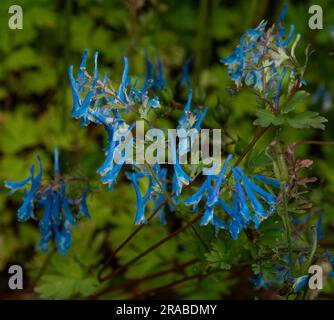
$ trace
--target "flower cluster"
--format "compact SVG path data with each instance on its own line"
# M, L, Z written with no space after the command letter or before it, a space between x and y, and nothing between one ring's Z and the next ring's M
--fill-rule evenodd
M104 162L97 171L102 177L101 181L109 186L112 191L117 178L126 162L127 156L133 143L133 135L126 136L135 128L135 123L128 125L124 116L131 112L137 115L142 115L142 112L136 113L136 105L141 110L143 104L154 110L158 99L148 97L148 88L157 91L165 87L165 82L160 58L157 59L158 70L156 71L147 54L146 56L147 70L144 87L138 91L135 88L135 83L131 88L128 73L128 63L125 57L125 66L121 83L117 92L107 86L108 81L106 77L100 82L97 70L97 54L95 54L95 69L93 78L88 74L86 67L87 51L85 51L77 78L73 78L73 67L70 67L70 78L72 86L74 104L72 114L73 118L81 118L84 124L91 122L103 125L108 135L107 147L104 149L106 157ZM260 176L255 176L249 179L240 167L232 167L232 179L226 179L226 172L232 156L230 154L218 174L208 176L200 188L189 198L183 202L187 205L192 205L194 212L198 212L200 200L205 202L204 212L201 225L211 224L219 230L227 227L228 222L230 232L233 239L237 239L240 231L244 229L253 221L256 228L274 211L277 203L277 197L255 183L256 180L267 185L280 187L277 181ZM149 201L153 201L155 207L158 211L162 224L166 222L163 203L168 205L172 210L179 201L183 188L193 182L193 178L187 173L178 158L187 154L190 150L191 136L181 139L178 145L174 136L169 132L169 141L171 153L173 159L171 187L172 193L170 200L166 198L168 187L168 168L157 164L152 167L137 163L131 164L131 171L126 171L126 177L131 181L134 188L137 200L137 212L134 220L135 224L146 224L145 209ZM177 127L178 131L200 130L208 109L207 107L203 108L191 109L192 91L190 88L188 99L179 118ZM120 129L125 135L125 147L121 156L118 150L119 140L114 137ZM221 198L221 192L224 186L233 191L231 206ZM148 179L148 188L143 195L140 189L139 181L144 178ZM228 215L225 218L221 216L224 212ZM218 206L222 209L218 215ZM116 162L115 157L122 160Z
M289 51L289 46L293 39L295 31L294 25L291 25L288 35L283 24L287 9L286 3L280 17L276 28L275 24L270 28L266 29L267 22L263 21L254 29L248 29L242 36L237 47L231 55L220 60L228 67L228 75L235 83L238 88L244 84L254 87L256 91L260 93L262 97L271 102L273 108L277 109L279 105L279 98L283 81L288 73L289 89L290 91L296 80L297 61L295 54L295 48L300 38L300 34L297 35ZM305 81L298 79L298 85L300 85Z
M232 158L232 155L229 155L217 176L209 176L197 191L189 198L183 202L187 205L193 205L196 212L198 209L198 204L202 199L205 203L205 209L203 217L201 221L201 225L206 225L210 223L219 229L223 229L227 228L227 223L216 215L215 216L214 209L219 206L228 216L230 221L228 227L232 238L236 240L241 230L245 229L249 224L252 221L257 229L263 220L269 217L270 213L274 212L277 204L277 200L276 196L270 193L253 181L259 180L268 185L276 187L280 186L276 180L271 179L258 175L256 175L249 179L240 167L231 167L234 179L234 186L226 180L225 176L228 165ZM222 184L225 182L232 191L232 205L227 204L220 196ZM266 210L261 202L268 206Z
M11 189L10 195L20 189L24 188L24 197L23 202L17 213L18 220L24 222L30 219L39 220L39 226L41 234L41 239L37 247L46 252L48 251L48 245L53 237L57 248L61 254L66 255L72 241L71 230L75 224L76 220L82 216L88 218L89 214L86 201L88 190L89 189L85 188L80 198L69 198L66 193L66 180L60 175L58 150L56 148L54 152L54 178L46 185L42 183L42 166L41 157L37 157L39 168L37 174L35 174L35 165L30 166L30 176L21 181L15 182L6 180L4 183L7 188ZM36 212L39 208L44 208L44 213L40 219Z
M130 88L131 79L128 74L128 60L126 56L124 59L124 68L121 82L117 91L107 87L108 77L107 73L102 80L99 78L97 61L98 57L97 51L94 56L94 75L92 76L87 73L86 66L88 51L86 48L83 56L79 71L76 80L73 75L73 65L69 69L69 76L71 84L73 101L72 117L81 120L81 125L84 126L92 122L97 124L101 124L108 128L111 124L116 125L120 125L124 123L121 115L133 111L137 104L141 106L141 114L146 115L151 109L155 109L159 107L159 102L157 97L150 99L147 94L150 85L150 81L146 81L144 85L141 89L136 89L136 82L134 82Z

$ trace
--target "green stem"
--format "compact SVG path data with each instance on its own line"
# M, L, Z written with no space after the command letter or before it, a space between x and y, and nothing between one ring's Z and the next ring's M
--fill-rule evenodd
M261 127L251 141L246 147L243 152L239 157L234 166L238 166L247 155L253 148L257 142L271 127L269 126L267 127ZM231 170L227 175L226 178L227 179L231 176L232 172Z
M208 50L209 43L208 32L208 27L210 7L210 0L200 0L198 10L198 26L196 46L195 57L195 77L196 83L198 83L201 71L205 63L204 59L205 60L208 55L207 53L204 57L204 52Z
M313 240L312 249L309 257L306 263L305 262L305 267L303 268L303 272L305 275L308 271L308 270L312 263L316 252L318 240L317 237L317 232L316 227L313 226L312 228L313 232Z
M128 242L144 227L144 224L141 224L121 243L109 257L102 267L98 274L98 278L101 282L102 278L103 280L102 273L107 267L113 259L123 247L125 247ZM173 193L165 199L165 201L160 204L147 219L149 221L157 214L162 207L166 205L169 200L174 196L174 193Z
M291 272L291 274L294 278L295 274L295 265L293 255L293 249L291 232L291 228L288 215L287 198L286 192L286 188L285 184L281 184L281 189L283 198L282 209L282 218L286 234L288 244L289 258L289 264Z

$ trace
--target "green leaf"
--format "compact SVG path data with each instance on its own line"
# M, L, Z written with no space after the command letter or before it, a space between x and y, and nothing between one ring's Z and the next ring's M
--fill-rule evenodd
M64 257L59 255L55 255L52 261L47 274L42 277L40 282L35 291L40 294L41 298L46 299L66 299L74 297L85 297L93 293L97 290L99 283L96 277L85 274L83 267L76 259L69 257Z
M277 115L268 110L267 110L260 109L256 111L256 114L258 118L254 122L255 125L258 125L262 127L267 127L271 125L278 126L284 124L285 120L284 116L279 114Z
M288 113L296 109L297 106L302 102L306 100L309 95L309 93L305 91L301 90L302 91L297 91L296 93L291 99L288 103L286 107L284 108L283 113L287 114ZM283 104L285 103L283 99Z
M294 128L300 128L298 129L305 128L313 128L325 130L325 126L324 123L327 122L327 119L321 116L316 112L307 111L302 113L298 114L291 118L288 118L287 120L290 126Z
M212 250L205 254L206 260L208 262L208 266L215 268L218 268L224 270L230 270L232 265L238 263L239 259L241 255L241 242L235 241L231 239L226 241L217 241L212 244Z
M81 296L85 297L93 293L96 289L98 284L98 280L96 278L92 277L84 279L75 279L67 277L60 275L46 275L42 277L42 284L37 287L36 290L40 295L42 299L66 299L77 296Z

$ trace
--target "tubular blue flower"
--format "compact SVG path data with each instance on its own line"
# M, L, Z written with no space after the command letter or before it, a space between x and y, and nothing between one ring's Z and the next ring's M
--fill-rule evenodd
M334 259L331 254L329 250L326 251L326 256L331 264L334 270Z
M72 117L76 119L79 119L83 117L87 117L90 104L93 97L97 89L93 87L85 96L83 101L81 103L81 101L78 89L75 80L73 76L73 66L71 66L69 72L70 79L72 88L73 106L72 111Z
M180 164L178 160L174 138L171 132L168 132L168 137L172 154L172 156L174 167L173 188L173 189L178 197L181 193L183 185L188 185L189 183L192 179L185 173Z
M166 82L163 67L160 56L157 53L156 57L157 67L157 71L156 71L154 66L150 59L149 55L147 50L145 50L146 70L146 76L144 88L147 90L147 89L151 88L155 91L163 90L166 86Z
M328 273L329 278L330 277L334 277L334 259L329 250L326 251L326 256L328 259L332 267L332 271Z
M209 196L207 202L207 206L213 206L217 204L219 198L219 194L220 190L222 184L225 179L225 174L229 163L233 157L233 155L231 154L229 154L226 159L222 168L219 174L215 183L213 191Z
M59 154L58 149L59 148L55 147L54 152L54 173L56 174L60 174L59 163Z
M87 204L87 195L89 191L90 190L86 187L83 192L80 201L80 212L84 218L90 218L90 216Z
M278 46L282 46L282 39L285 35L285 29L283 23L284 22L288 7L288 5L286 2L283 7L283 9L279 17L278 23L278 27L277 44Z
M167 169L165 168L160 168L160 164L156 164L155 167L156 176L158 177L162 190L160 190L159 194L154 194L153 192L155 184L151 183L149 189L147 193L151 192L150 193L152 199L154 203L154 210L157 210L160 206L162 207L158 210L157 214L159 218L161 224L166 224L165 206L162 206L162 205L166 200L167 185L166 181L167 177ZM150 183L152 179L152 177L151 176Z
M157 55L157 63L158 69L157 73L154 74L154 84L153 86L155 90L160 90L166 87L166 82L164 74L163 66L159 55Z
M46 196L43 202L44 208L44 214L42 218L39 223L39 226L41 234L41 239L38 245L38 248L43 251L48 253L48 244L51 239L52 235L52 196L51 189L48 189Z
M196 192L191 196L182 202L187 205L191 205L196 206L206 195L211 187L211 184L212 178L209 174L204 182Z
M41 184L42 174L42 166L40 156L37 157L39 165L39 172L35 178L34 173L34 164L30 168L30 181L31 183L29 191L24 190L24 199L23 203L17 212L17 216L19 221L23 221L24 222L34 217L33 210L34 212L34 205L36 194ZM14 183L9 181L5 181L5 186L10 187L15 186L11 193L17 190L19 186L22 187L26 185L22 182L26 180L24 180L18 183Z
M276 180L272 179L259 175L253 175L251 178L254 180L259 180L263 182L268 185L270 185L276 188L280 188L280 183Z
M287 68L284 67L279 79L277 86L276 92L275 103L275 108L277 109L279 106L279 102L280 94L282 83L287 71Z
M21 181L16 182L8 181L10 180L5 180L4 183L5 187L11 189L9 193L9 195L13 194L14 193L19 189L23 187L33 180L31 176Z
M324 238L323 225L323 212L321 212L318 220L316 228L317 236L317 241L319 241Z
M125 152L124 156L121 156L119 160L113 165L112 166L104 176L102 176L101 181L104 184L108 184L110 190L112 191L118 175L120 172L128 156L130 151L133 146L133 137L131 137L127 143L124 152Z
M61 183L61 199L63 215L63 225L65 229L69 231L75 224L75 219L71 212L68 199L67 200L66 193L66 187L64 182L62 180ZM56 224L59 225L59 224L60 223Z
M126 57L124 57L124 67L121 84L120 85L118 91L117 97L122 101L125 103L128 103L125 91L128 85L130 80L128 77L128 68L129 70L128 58Z
M58 192L54 192L53 190L52 195L52 218L54 222L54 224L58 226L60 223L60 196Z
M201 128L202 123L208 111L208 107L206 107L200 112L199 108L191 112L192 89L189 89L188 98L187 102L181 115L179 118L178 123L177 130L183 130L187 135L180 139L179 148L179 152L180 156L182 156L190 151L191 147L191 142L195 141L196 136L199 132ZM189 136L187 130L191 131Z
M190 64L191 64L193 58L191 55L185 62L182 67L181 80L181 84L186 87L189 88L191 88L191 81L189 75Z
M246 197L241 185L239 177L235 168L232 168L233 175L235 180L235 184L236 192L238 196L238 204L240 209L240 213L243 219L243 220L247 222L252 220L251 213L247 203Z
M309 277L307 276L309 275L305 275L300 277L296 279L295 280L293 285L293 289L295 293L297 293L301 290L307 285Z
M147 221L145 217L145 207L147 200L144 199L141 194L137 180L136 174L135 173L131 173L130 178L134 187L136 193L137 203L137 211L134 223L136 224L134 225L143 224L147 224Z
M72 237L69 231L63 228L64 229L61 229L54 225L53 227L55 236L55 241L58 252L64 256L66 256L69 249L70 249L72 242Z
M88 80L86 76L86 66L87 60L88 50L87 47L84 51L84 52L81 63L80 68L77 74L77 80L76 82L78 86L78 91L79 93L83 93L86 89L88 82Z
M295 27L296 26L292 25L291 24L289 34L286 40L284 41L283 46L286 47L290 44L295 32Z
M234 193L233 196L232 212L231 217L232 219L229 228L230 233L233 239L236 240L238 239L238 236L243 227L242 220L243 222L243 220L239 214L240 210L240 206L237 193ZM248 220L246 220L245 224L249 223L248 222Z
M257 228L258 228L261 222L269 216L268 212L264 209L262 205L258 200L255 195L251 187L248 179L241 169L238 167L236 167L236 171L240 176L243 182L248 198L253 209L255 213L253 217L253 222L255 223L256 227Z
M254 192L260 195L265 202L270 205L270 211L274 211L276 207L277 201L277 200L276 196L273 195L263 189L251 181L249 181L249 183Z
M188 123L187 116L190 111L191 107L192 95L192 89L189 89L187 102L185 106L184 107L183 111L178 121L178 129L181 128L188 128Z

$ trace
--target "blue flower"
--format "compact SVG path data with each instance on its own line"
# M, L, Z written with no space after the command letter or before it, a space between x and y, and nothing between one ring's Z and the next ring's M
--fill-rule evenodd
M275 208L276 202L276 197L264 190L249 179L239 167L232 167L232 171L234 178L234 190L232 198L232 207L220 198L221 187L225 180L225 175L229 164L233 155L228 155L221 170L217 176L209 176L195 193L183 202L187 205L193 205L194 210L198 208L198 205L201 200L205 200L205 208L203 217L201 221L201 225L206 225L211 222L217 228L227 228L226 222L218 217L214 212L216 206L219 205L230 218L229 229L231 236L234 240L238 239L239 232L248 226L250 221L253 221L257 229L263 220L265 220ZM255 178L270 185L279 186L279 183L275 180L256 175ZM269 211L264 208L257 196L258 194L269 207ZM254 213L253 217L248 204L249 202ZM214 187L210 186L212 181L215 181Z
M80 199L68 199L66 195L66 186L65 181L60 174L59 165L59 153L57 148L54 149L54 172L55 176L48 185L42 185L42 165L40 157L37 157L39 164L39 170L36 177L34 173L34 166L32 165L30 169L30 177L18 182L5 181L5 186L11 189L11 192L14 192L21 188L24 188L24 198L23 203L19 209L17 215L19 221L26 221L31 218L39 220L40 240L37 247L46 252L48 251L49 242L54 238L56 247L62 255L66 255L71 245L72 239L70 231L75 224L75 217L71 212L71 208L86 217L90 217L89 216L86 200L88 190L86 187ZM40 219L36 212L39 207L43 208L44 213ZM27 191L27 184L30 184L30 190Z
M18 209L17 214L18 220L23 222L29 220L30 218L34 218L34 206L35 198L37 198L37 192L41 186L42 172L42 165L40 157L38 155L37 159L39 164L39 172L36 177L34 173L35 169L34 164L30 168L30 177L27 178L21 181L15 182L10 181L5 179L4 183L5 187L11 189L10 194L12 194L21 188L26 186L30 183L30 190L28 191L24 188L24 197L23 202L20 208Z
M246 176L243 172L238 166L235 170L242 180L249 200L253 210L255 214L252 219L256 226L258 228L262 221L268 217L269 216L268 212L264 209L262 205L256 197L256 196L253 190L252 190L250 182Z
M291 62L287 48L291 42L294 35L295 27L291 24L289 33L287 35L283 24L287 9L287 5L285 5L279 19L277 26L277 30L273 27L266 29L266 22L262 22L254 29L247 30L241 37L239 43L234 51L226 58L219 60L227 66L228 75L235 83L238 89L243 85L251 86L276 108L278 108L282 82L288 70L290 73L289 84L293 84L296 80L293 75L296 68ZM291 52L291 59L295 59L294 54L295 43L292 47ZM296 40L299 40L298 34Z
M59 155L58 148L55 148L54 151L54 173L57 174L55 175L60 174L59 163Z
M217 229L225 229L227 224L214 213L215 207L222 201L219 197L220 192L222 183L225 181L225 175L228 165L231 160L233 156L230 154L226 159L223 165L221 170L217 176L217 177L208 176L200 188L190 197L183 201L187 205L193 205L194 208L197 208L198 204L202 199L206 201L204 214L200 224L202 225L206 225L210 223ZM215 183L212 188L211 184L214 179Z
M135 172L131 173L129 178L130 178L132 182L135 189L137 201L137 211L134 224L135 222L136 226L138 224L147 224L147 221L145 217L145 206L148 199L142 196L139 187L137 180L137 176Z
M222 184L225 180L225 176L227 168L233 156L232 154L229 154L227 157L217 178L212 192L208 198L207 202L207 206L215 206L218 202L219 198L219 194L221 187Z
M235 181L235 185L236 193L238 197L238 204L240 211L239 211L244 221L247 223L252 220L251 213L247 203L246 196L243 190L240 180L239 176L235 168L232 168L232 170L234 177Z
M254 180L259 180L267 184L268 185L270 185L277 188L280 188L280 183L276 180L272 179L259 175L253 175L251 178Z
M157 64L157 70L155 70L155 68L152 62L151 61L147 49L145 53L146 65L146 74L145 85L144 87L147 91L147 89L151 88L155 91L163 90L166 86L166 82L164 74L163 66L159 55L156 56Z
M191 147L191 142L194 141L196 134L199 134L201 127L203 121L208 111L208 107L206 107L202 110L196 109L192 112L191 110L192 91L193 90L189 89L188 98L187 102L180 117L179 116L178 124L177 128L180 135L179 152L180 156L182 156L190 151ZM182 131L187 135L184 137L182 137ZM188 132L186 131L190 131L190 136Z
M126 154L122 155L118 154L118 159L114 164L114 159L116 155L116 148L115 150L112 144L113 151L112 149L111 152L113 153L109 153L105 162L102 166L98 171L102 174L101 182L104 184L108 184L110 190L113 190L114 185L119 174L122 168L125 163L128 156L133 146L133 138L132 136L126 144L124 152ZM120 147L120 144L116 145Z
M91 122L107 126L114 122L116 118L121 117L121 114L131 112L135 103L149 107L147 108L155 109L160 105L157 96L152 99L147 96L147 88L144 84L144 87L138 90L136 88L136 81L130 88L131 79L128 75L129 71L129 65L128 58L124 56L124 67L121 81L117 91L113 91L113 89L108 87L108 74L106 74L102 80L99 78L97 61L98 57L98 53L94 53L94 75L90 76L86 69L87 56L88 52L86 48L83 56L79 71L77 74L77 79L74 78L72 65L69 69L69 75L72 91L73 102L72 117L81 120L80 126L88 126ZM159 70L162 70L161 63L159 59ZM160 81L164 81L160 74Z
M83 192L80 201L80 212L84 218L90 218L90 216L87 204L87 195L89 191L90 190L86 187Z
M185 172L182 168L179 162L176 150L175 142L173 134L169 131L168 134L168 138L170 145L172 156L174 170L173 183L173 193L174 191L177 197L181 194L182 189L184 185L188 185L189 183L192 179Z
M279 79L278 82L276 90L275 105L276 110L279 106L279 100L280 94L282 83L287 71L287 69L288 68L284 67Z
M188 88L191 88L191 81L189 75L190 64L191 64L193 58L191 55L185 62L182 67L181 82L182 85Z
M293 285L293 289L295 293L297 293L301 290L307 285L309 277L307 274L296 279L295 280Z
M330 277L334 277L334 259L330 252L329 251L328 249L326 252L326 256L328 259L332 267L332 271L328 273L329 278Z
M184 204L189 205L197 206L200 201L205 198L209 191L211 187L212 176L210 175L208 175L205 181L195 193L191 196L182 202L184 202Z
M217 229L225 229L227 226L225 222L213 213L215 208L218 204L222 205L221 202L223 202L219 197L220 192L222 183L225 181L225 175L227 167L233 156L230 153L226 159L222 168L217 177L213 189L212 187L208 188L208 194L206 204L206 208L202 219L200 225L206 225L211 222L213 226Z

